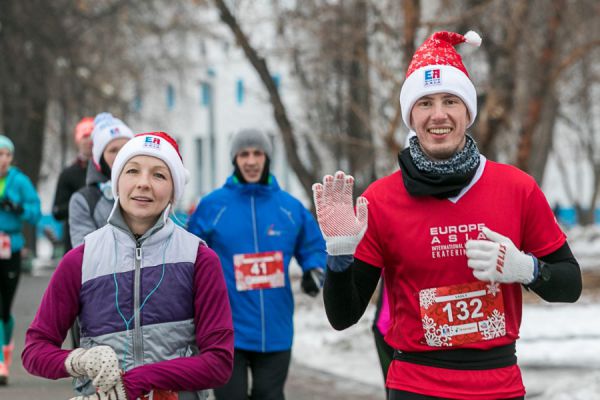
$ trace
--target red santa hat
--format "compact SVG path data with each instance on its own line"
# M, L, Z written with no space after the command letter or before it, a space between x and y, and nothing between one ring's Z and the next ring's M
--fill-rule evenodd
M464 42L476 46L481 44L481 38L477 33L470 31L463 35L452 32L443 31L435 33L421 45L414 55L408 69L401 91L400 98L402 117L406 126L411 130L410 117L412 108L418 99L424 96L439 93L449 93L457 96L463 100L469 112L470 121L467 127L472 125L477 115L477 97L475 88L461 59L454 46Z
M121 148L116 157L111 170L111 176L113 196L117 198L118 179L127 161L135 156L144 155L155 157L165 162L170 171L173 180L174 192L174 203L177 203L182 197L185 185L189 180L189 173L184 167L177 142L171 136L164 132L139 133Z

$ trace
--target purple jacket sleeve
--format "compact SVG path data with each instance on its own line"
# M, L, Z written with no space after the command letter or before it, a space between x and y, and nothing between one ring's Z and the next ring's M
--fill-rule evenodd
M155 389L179 391L193 391L221 386L228 381L233 367L233 347L234 343L231 311L222 269L218 256L206 246L199 246L195 264L194 285L194 318L196 329L196 341L200 354L190 357L184 357L133 368L123 375L123 379L129 399L135 399Z
M23 366L31 374L51 379L57 379L69 376L64 366L64 362L71 350L61 350L62 344L79 311L79 298L82 276L83 245L71 250L64 256L57 267L42 298L41 303L34 319L26 333L25 346L22 355Z

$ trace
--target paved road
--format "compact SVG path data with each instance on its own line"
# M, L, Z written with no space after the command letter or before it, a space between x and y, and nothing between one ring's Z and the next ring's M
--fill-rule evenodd
M16 345L17 349L8 387L0 387L0 400L69 399L72 395L69 378L55 381L35 377L28 374L23 368L20 362L20 353L23 348L24 334L35 314L41 298L49 279L48 274L37 276L23 275L20 284L13 311L16 316ZM384 400L383 389L345 380L295 364L293 363L286 389L286 400L311 400L332 399L361 400Z

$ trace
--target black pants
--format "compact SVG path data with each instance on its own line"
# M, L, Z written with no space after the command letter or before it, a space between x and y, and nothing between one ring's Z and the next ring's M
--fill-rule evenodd
M234 363L232 375L228 383L221 387L214 390L216 400L284 400L284 387L288 372L291 358L291 350L285 351L263 353L234 349ZM248 396L248 389L249 385L248 374L248 368L251 373L252 386L250 396Z
M388 400L447 400L447 399L419 394L408 392L391 389L389 391L389 396ZM506 400L524 400L523 396L509 399L503 399Z
M21 272L21 255L20 250L16 252L13 252L10 259L0 259L0 322L7 324L9 321L11 313L10 312L18 284Z
M394 349L385 342L384 337L377 327L378 326L373 326L373 334L377 352L383 376L384 384L385 385L386 380L389 367L393 359L394 353ZM387 394L387 388L386 391Z

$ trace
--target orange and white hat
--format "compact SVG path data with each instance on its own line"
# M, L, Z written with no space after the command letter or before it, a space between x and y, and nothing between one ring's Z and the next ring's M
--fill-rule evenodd
M406 78L401 89L400 98L402 117L406 126L411 130L410 119L412 107L423 96L440 93L449 93L457 96L463 100L469 112L470 121L467 127L472 125L477 115L477 96L475 88L463 63L461 57L457 52L454 46L463 42L479 47L483 39L475 32L471 30L464 35L452 32L442 31L435 33L421 45L414 55L407 71Z
M83 117L77 124L74 131L74 138L76 143L79 143L84 137L91 136L94 128L94 119L91 117Z

